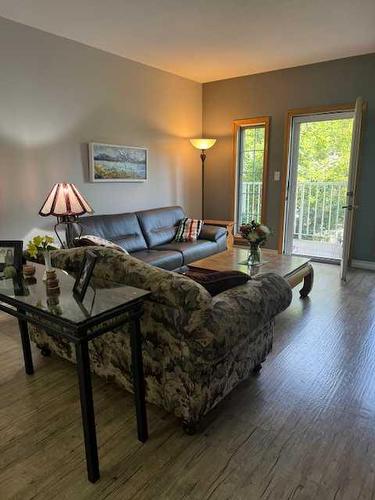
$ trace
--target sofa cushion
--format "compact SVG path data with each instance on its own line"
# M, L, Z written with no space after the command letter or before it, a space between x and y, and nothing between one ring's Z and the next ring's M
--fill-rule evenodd
M177 205L173 207L165 207L137 212L137 216L144 235L148 245L150 248L167 243L173 240L176 234L180 222L185 216L183 209Z
M179 242L173 241L169 243L155 247L154 250L167 251L176 251L180 252L183 256L183 261L184 265L188 264L195 261L209 256L214 254L218 252L218 246L216 242L206 240L202 240L198 239L198 240L191 242Z
M193 267L183 273L183 274L201 285L213 296L235 287L245 284L250 278L248 274L238 271L233 270L229 271L216 271L204 269L197 267Z
M183 265L183 257L181 253L176 251L167 251L145 250L141 250L143 251L134 252L130 255L154 266L162 268L166 270L173 270L178 268Z
M135 213L126 213L122 214L97 215L79 218L83 230L82 235L95 235L115 243L129 252L133 252L145 249L147 249L147 245L142 233L142 231ZM80 231L78 226L74 224L74 237L79 236Z

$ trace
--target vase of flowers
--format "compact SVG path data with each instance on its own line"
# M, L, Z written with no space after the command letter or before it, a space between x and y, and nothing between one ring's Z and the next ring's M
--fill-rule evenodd
M44 275L43 280L46 280L47 272L52 270L51 257L51 251L57 248L53 245L54 239L50 236L47 235L43 236L35 236L28 244L27 251L31 258L36 258L42 254L45 265L45 271Z
M261 261L261 248L267 240L271 233L270 229L266 226L255 221L251 221L249 224L245 224L241 225L240 230L242 237L248 241L249 245L249 252L247 262L249 266L253 266L260 265Z

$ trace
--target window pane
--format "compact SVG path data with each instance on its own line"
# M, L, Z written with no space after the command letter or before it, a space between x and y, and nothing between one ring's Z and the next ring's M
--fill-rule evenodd
M263 175L264 159L264 150L259 150L255 152L254 169L253 177L252 181L262 182Z
M242 147L241 150L244 151L253 151L255 148L255 138L256 132L255 128L243 128L242 131L242 138L241 143Z
M253 172L255 160L255 151L250 151L252 152L244 152L241 154L242 168L242 180L248 182L253 180Z
M262 127L256 127L255 132L256 133L255 144L256 149L259 150L264 151L264 142L265 132L265 128L264 126Z
M257 126L242 127L240 130L240 140L238 174L238 219L237 224L239 225L250 222L253 220L260 221L262 208L262 191L263 187L262 183L264 163L265 131L265 125Z

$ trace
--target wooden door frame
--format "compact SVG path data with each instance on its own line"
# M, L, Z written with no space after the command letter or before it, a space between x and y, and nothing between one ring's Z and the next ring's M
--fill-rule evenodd
M284 144L283 163L281 173L281 187L279 209L279 227L278 250L279 254L283 253L284 240L285 220L287 181L289 173L290 151L292 128L293 119L300 116L316 114L322 114L336 112L354 111L355 103L347 103L345 104L330 105L291 109L287 111L285 119Z
M261 219L262 223L266 224L267 204L268 183L269 161L269 143L271 120L271 116L260 116L256 117L243 119L237 119L233 121L233 136L232 172L232 199L231 203L232 207L232 217L236 226L237 206L237 165L239 140L238 142L239 132L242 127L251 126L264 125L265 129L264 146L264 156L262 182L262 196Z

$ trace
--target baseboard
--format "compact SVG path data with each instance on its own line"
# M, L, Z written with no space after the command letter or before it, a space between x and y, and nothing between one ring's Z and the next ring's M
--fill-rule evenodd
M375 271L375 262L373 261L369 261L352 259L351 266L354 268L364 269L368 270Z

